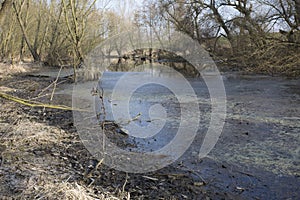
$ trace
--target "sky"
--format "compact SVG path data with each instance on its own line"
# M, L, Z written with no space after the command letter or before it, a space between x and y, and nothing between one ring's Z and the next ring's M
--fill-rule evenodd
M127 14L129 14L131 13L140 6L142 5L143 1L144 0L96 0L96 5L99 9L100 8L112 9L118 12L122 9L124 10L125 9ZM47 1L49 4L51 0L47 0ZM0 4L2 1L3 0L0 0Z
M98 8L104 8L113 10L122 15L127 16L132 16L134 10L140 7L141 6L143 1L141 0L97 0L96 4Z

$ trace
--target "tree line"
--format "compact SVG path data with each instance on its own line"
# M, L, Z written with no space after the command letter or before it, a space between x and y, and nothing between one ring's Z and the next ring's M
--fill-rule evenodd
M145 32L151 37L154 35L159 38L172 40L172 31L179 31L188 35L199 43L216 58L232 63L236 63L241 67L261 66L262 70L292 71L299 72L300 20L300 0L149 0L143 1L141 7L132 11L133 15L129 16L120 11L106 9L105 6L100 8L96 6L97 0L4 0L0 6L0 60L5 60L11 62L16 62L31 58L35 61L41 61L50 65L60 65L67 64L78 65L90 51L102 41L115 34L133 27ZM100 1L107 5L110 0Z
M143 9L139 10L135 15L135 23L151 31L155 34L158 34L160 26L169 27L174 30L180 31L188 35L197 41L217 59L223 59L232 65L236 64L240 67L256 67L263 71L291 73L300 74L300 6L300 0L149 0L144 3ZM165 36L169 33L163 33Z
M49 1L45 0L4 0L0 6L0 61L15 62L26 61L26 59L31 59L36 62L41 62L53 66L71 64L76 65L83 61L85 55L107 37L113 35L121 22L121 16L105 8L97 8L96 4L96 0L53 0Z

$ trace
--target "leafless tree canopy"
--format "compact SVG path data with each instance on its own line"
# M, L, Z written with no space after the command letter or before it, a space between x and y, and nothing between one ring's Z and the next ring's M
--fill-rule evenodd
M261 67L261 69L282 71L289 70L299 74L299 61L300 31L300 16L300 0L256 0L254 1L246 0L157 0L155 1L148 1L161 9L156 9L156 13L164 19L164 23L172 28L185 33L196 40L215 56L224 58L225 55L226 60L232 60L231 64L238 63L239 67ZM150 8L148 5L144 7ZM147 24L146 22L141 24Z
M300 0L160 0L148 0L143 2L142 6L128 13L125 7L130 7L131 5L120 4L119 11L96 6L96 0L10 0L3 0L0 6L0 60L8 62L18 62L28 59L45 63L51 65L79 65L88 53L105 39L132 27L136 27L147 33L151 39L154 35L162 40L172 40L172 34L175 30L185 33L205 47L215 58L230 61L230 64L238 63L239 67L266 66L283 71L293 69L299 65L300 25ZM117 49L118 54L122 57L122 42L111 47ZM106 0L104 5L108 5Z

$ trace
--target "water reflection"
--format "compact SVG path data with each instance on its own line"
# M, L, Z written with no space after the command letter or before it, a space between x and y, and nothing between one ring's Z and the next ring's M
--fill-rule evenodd
M119 71L126 72L130 71L141 72L146 72L151 73L154 75L160 76L164 76L168 75L172 76L175 74L171 72L170 68L171 68L177 71L186 77L197 77L200 75L196 68L187 62L175 62L171 60L159 60L155 61L151 60L124 60L120 58L120 59L111 60L111 64L109 65L108 70L112 71L121 72ZM163 67L161 66L165 66L165 68Z

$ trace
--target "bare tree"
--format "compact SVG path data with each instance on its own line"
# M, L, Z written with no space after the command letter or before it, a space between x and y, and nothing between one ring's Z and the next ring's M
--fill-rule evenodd
M298 0L259 0L259 2L266 6L269 10L269 14L266 17L268 18L269 22L280 27L281 27L281 29L280 33L282 33L285 37L286 35L287 40L292 43L297 42L297 40L294 36L294 32L300 30L300 1Z
M34 61L40 61L40 57L38 53L37 52L37 48L36 50L31 42L30 43L29 37L26 31L25 25L24 24L24 20L21 15L23 7L26 2L27 1L20 1L22 2L14 1L12 3L15 15L16 15L18 23L19 23L24 39L30 52L34 59ZM28 1L30 0L26 0Z
M77 66L81 65L83 62L82 42L84 38L86 31L86 24L88 17L93 9L95 4L96 0L91 1L87 0L82 1L76 0L62 0L63 11L64 13L66 26L67 26L68 33L68 37L71 43L72 43L74 59L73 65L74 69L74 77L76 74L76 70ZM76 79L76 77L73 78Z

